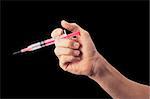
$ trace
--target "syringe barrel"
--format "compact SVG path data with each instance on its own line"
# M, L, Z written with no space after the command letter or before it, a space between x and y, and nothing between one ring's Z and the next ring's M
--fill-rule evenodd
M39 49L43 47L48 46L54 44L55 40L52 38L50 39L49 39L39 42L29 45L28 47L21 50L21 52L32 51ZM63 36L62 34L60 38L71 38L69 37L80 35L80 32L74 32L73 33L66 35L64 34Z

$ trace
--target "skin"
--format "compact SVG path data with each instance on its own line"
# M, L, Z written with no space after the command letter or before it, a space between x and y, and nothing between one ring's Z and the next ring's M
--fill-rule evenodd
M61 34L62 36L63 30L60 28L58 28L52 31L51 35L55 40L55 47L54 51L59 60L59 64L62 69L71 73L78 75L83 75L87 76L98 83L112 98L117 99L149 99L150 93L150 87L146 85L141 84L130 80L124 76L110 64L109 63L97 50L88 32L75 23L70 23L63 20L61 22L61 26L66 29L70 31L70 32L74 32L78 31L80 32L80 36L78 36L75 38L64 39L60 39Z

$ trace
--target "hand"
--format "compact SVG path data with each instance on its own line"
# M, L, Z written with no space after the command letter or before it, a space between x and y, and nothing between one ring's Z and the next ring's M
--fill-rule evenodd
M63 31L61 28L58 28L53 31L51 35L54 39L55 37L55 45L56 47L54 51L56 55L59 59L59 64L62 69L66 71L70 72L74 74L83 75L92 75L92 74L97 62L97 59L102 58L102 57L98 52L96 49L90 36L89 33L76 24L74 23L69 23L63 20L61 23L62 27L72 32L76 32L78 31L80 32L80 36L77 36L77 38L67 39L60 39L59 36L62 35Z
M79 31L81 35L74 39L75 38L65 39L60 39L59 37L62 33L63 30L59 28L55 29L52 33L51 35L54 39L55 37L55 45L56 47L54 51L56 55L59 59L59 64L62 69L71 73L81 75L85 75L97 82L112 98L119 99L125 98L128 99L134 99L132 98L141 99L149 99L149 87L142 84L137 83L130 80L125 77L110 64L100 55L96 49L88 32L81 28L81 27L74 23L69 23L65 21L62 21L61 23L62 27L72 32L76 32ZM129 90L132 90L132 92L129 92Z

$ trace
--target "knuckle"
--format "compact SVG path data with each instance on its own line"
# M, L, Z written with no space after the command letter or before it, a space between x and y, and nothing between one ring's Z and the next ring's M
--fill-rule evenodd
M60 35L61 33L62 35L62 29L61 28L57 28L53 30L51 34L51 37L54 38Z
M59 60L59 65L62 69L63 65Z
M58 34L56 35L60 35L62 33L62 29L61 28L57 28L55 32Z
M55 55L58 56L59 54L57 46L54 50Z
M63 54L60 58L60 62L63 63L64 63L65 58Z
M72 48L73 44L74 43L70 40L67 40L65 46L66 44L66 47Z
M60 59L61 63L64 64L70 61L70 56L62 55Z
M72 61L76 58L74 56L71 56L70 60Z
M55 55L57 52L57 48L55 48L54 51Z
M67 55L68 53L69 55L73 53L74 52L70 49L67 49L65 50Z
M59 61L59 66L65 71L67 71L66 66L60 62Z
M64 55L63 57L62 55L59 61L61 67L64 67L65 63L66 63L68 62L64 59Z

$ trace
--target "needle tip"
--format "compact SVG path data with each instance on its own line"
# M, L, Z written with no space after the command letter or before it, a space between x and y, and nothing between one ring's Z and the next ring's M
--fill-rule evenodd
M13 52L12 55L15 55L21 53L21 51L15 51L17 52Z

